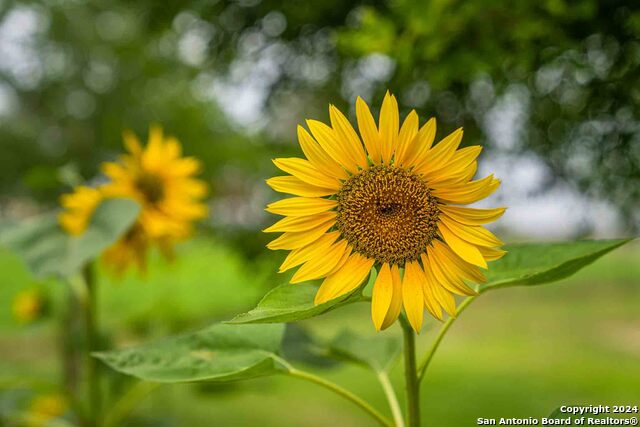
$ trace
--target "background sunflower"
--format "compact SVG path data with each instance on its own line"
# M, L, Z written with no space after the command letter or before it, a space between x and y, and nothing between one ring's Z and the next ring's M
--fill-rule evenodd
M105 162L101 168L110 181L95 188L80 186L73 193L61 196L61 204L66 210L58 216L62 227L71 234L78 235L84 231L96 207L104 198L130 198L142 205L139 217L129 231L117 242L105 251L103 257L106 264L120 275L132 264L136 264L141 271L145 270L148 249L153 246L158 247L166 258L171 258L174 244L188 237L193 232L193 222L207 216L207 206L201 201L207 192L206 183L194 177L200 171L200 163L193 157L182 157L180 142L175 138L164 136L160 126L151 126L148 144L143 148L135 135L129 131L124 133L125 147L129 151L116 162Z

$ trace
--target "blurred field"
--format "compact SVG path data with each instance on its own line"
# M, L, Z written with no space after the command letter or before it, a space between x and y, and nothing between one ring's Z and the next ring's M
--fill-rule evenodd
M431 366L421 391L426 426L473 426L477 417L543 417L562 404L638 404L640 399L640 291L640 247L637 243L607 256L565 283L538 287L508 289L486 294L465 312L451 330ZM181 248L177 261L170 266L155 260L145 281L133 274L120 283L111 283L102 276L99 315L103 324L116 331L113 345L120 346L177 332L191 330L250 308L271 285L273 265L265 261L248 261L216 241L200 239ZM190 385L164 386L151 393L133 414L137 425L188 426L369 426L372 422L350 404L310 384L286 377L263 379L215 387ZM41 383L58 379L55 339L56 325L49 321L31 326L19 326L12 320L8 304L16 292L31 283L19 260L5 251L0 251L0 267L4 278L0 293L4 306L0 312L0 381L4 400L32 378ZM303 325L320 337L331 337L344 327L373 334L367 306L360 304L307 321ZM388 413L382 393L371 374L357 367L338 365L324 370L323 374L357 392ZM425 346L434 335L435 324L428 323L420 339ZM58 304L62 298L60 283L50 283L47 287ZM393 372L397 389L401 390L401 371L399 365ZM288 408L286 418L282 418L281 404ZM400 333L394 326L387 334Z

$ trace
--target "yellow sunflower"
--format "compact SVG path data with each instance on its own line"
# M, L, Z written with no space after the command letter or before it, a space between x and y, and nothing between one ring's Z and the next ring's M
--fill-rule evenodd
M118 162L106 162L101 169L111 181L102 188L106 197L129 197L140 203L142 207L139 223L144 232L151 238L184 238L191 234L194 221L207 216L207 206L200 201L207 193L206 183L193 177L201 168L200 162L192 157L182 157L180 144L176 138L163 136L162 128L153 125L150 130L148 145L143 149L135 134L128 132L124 132L124 141L129 154L123 155Z
M15 320L22 324L29 324L41 318L46 314L47 302L44 294L36 288L23 290L16 294L12 302L12 313Z
M124 132L124 141L128 152L117 161L104 163L102 168L109 181L98 188L82 186L75 189L74 193L61 196L61 205L66 209L59 217L61 226L70 234L77 235L84 232L95 209L104 198L131 198L141 204L141 212L135 223L121 239L103 253L105 263L121 274L134 262L142 272L146 266L146 256L149 248L154 245L169 259L172 255L172 248L175 243L186 238L192 233L194 221L207 216L207 206L201 201L207 192L206 184L194 176L200 169L199 161L191 157L182 157L180 144L176 138L163 136L162 128L151 126L148 144L143 148L135 135L129 132Z
M62 394L48 394L37 396L31 401L28 409L29 421L27 424L34 427L47 425L51 420L62 417L68 409L69 405L67 400Z
M61 195L60 204L65 210L58 216L59 222L63 229L72 235L76 236L82 234L86 229L93 213L96 208L103 199L103 195L100 189L86 186L80 186L75 189L73 193Z
M459 206L473 203L488 196L498 188L500 182L491 175L474 181L481 146L472 146L458 149L463 134L460 128L434 145L436 122L433 118L420 127L417 112L411 111L401 125L396 97L386 93L377 126L366 103L359 97L355 103L359 135L340 111L332 105L329 110L331 126L315 120L306 120L310 132L298 126L299 143L306 158L277 158L274 165L289 175L272 178L266 181L273 190L295 196L269 204L266 211L286 217L264 231L284 233L267 245L272 250L291 250L280 268L281 272L299 266L290 283L324 279L315 297L315 303L320 304L348 293L362 285L373 267L379 269L372 293L372 320L377 330L385 329L397 319L403 306L408 320L417 333L421 330L425 307L435 318L442 319L444 311L455 317L456 307L455 295L472 295L476 293L466 282L482 283L486 281L481 269L487 269L487 262L501 257L505 252L498 248L503 242L482 226L499 218L506 208L478 209Z

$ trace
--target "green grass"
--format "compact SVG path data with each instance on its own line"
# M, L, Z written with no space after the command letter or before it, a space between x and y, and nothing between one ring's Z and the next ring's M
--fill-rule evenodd
M572 278L559 284L499 290L482 295L454 324L431 365L421 390L425 426L473 426L477 417L543 417L562 404L637 404L640 397L640 317L637 312L640 302L640 247L636 244L614 252ZM131 273L122 282L100 276L100 321L113 332L113 345L120 346L195 328L230 316L251 307L271 285L271 274L263 262L249 262L216 241L200 240L183 246L175 263L167 265L155 257L146 279ZM273 377L221 386L180 385L159 387L134 411L136 425L143 425L190 426L371 426L371 419L345 401L316 386L293 378ZM56 324L50 321L27 327L15 325L8 310L13 295L20 289L33 283L17 259L6 252L0 252L0 270L4 279L0 291L4 306L0 312L0 376L6 388L9 380L34 378L53 382L57 379ZM367 304L356 304L301 323L320 337L328 338L347 328L373 335ZM386 413L390 412L373 377L362 368L342 365L327 369L309 368L361 394ZM437 322L428 322L420 339L420 349L424 349L436 333ZM59 309L65 287L60 283L47 283ZM393 370L393 381L401 391L401 366ZM385 334L399 334L395 326Z

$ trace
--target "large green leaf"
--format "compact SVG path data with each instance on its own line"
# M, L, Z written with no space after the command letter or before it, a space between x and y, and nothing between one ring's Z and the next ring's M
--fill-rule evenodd
M395 336L385 335L379 334L372 337L364 337L356 334L350 331L342 331L329 345L330 354L339 358L367 366L377 372L387 371L401 351L401 343L399 338Z
M284 284L277 287L267 293L254 309L236 316L228 323L266 323L298 321L316 316L346 304L362 300L361 288L356 289L352 292L319 305L314 305L314 298L318 288L317 284L307 283L300 284Z
M285 326L280 324L262 325L236 325L216 324L201 331L168 339L138 347L94 354L100 359L117 371L146 380L160 382L225 381L245 379L282 372L288 370L277 355L281 345Z
M495 262L490 263L487 273L488 283L480 287L480 292L505 287L538 285L557 281L570 276L607 253L627 243L631 239L618 239L616 240L598 240L551 243L532 243L512 244L505 247L508 252L503 258Z
M140 206L135 202L128 199L107 199L97 207L85 232L77 237L70 236L60 228L57 218L57 213L50 213L10 228L3 228L0 243L20 255L30 271L37 277L45 277L50 276L67 277L77 272L86 262L95 258L105 249L111 245L128 230L138 216Z

